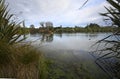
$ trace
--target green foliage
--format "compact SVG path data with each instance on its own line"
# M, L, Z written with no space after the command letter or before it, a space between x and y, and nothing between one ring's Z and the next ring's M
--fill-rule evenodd
M116 0L107 0L108 2L111 6L112 7L107 8L106 6L105 8L107 11L107 13L101 13L102 17L103 16L107 18L104 20L108 20L112 22L112 26L113 24L116 29L112 32L112 34L102 39L97 42L99 45L100 43L104 44L104 48L96 51L98 52L96 53L99 53L99 58L96 59L96 61L102 60L106 61L107 60L111 60L107 62L108 63L104 62L109 66L110 66L109 70L112 70L112 72L116 78L117 77L119 79L120 77L119 73L120 75L120 4L116 2L118 1ZM114 62L110 61L113 60L114 60ZM111 38L113 39L108 39ZM113 77L112 74L111 76Z
M93 32L91 33L98 32L114 32L112 31L116 29L114 26L114 28L110 26L102 27L100 25L93 23L91 23L85 27L81 27L77 26L73 27L64 27L60 26L58 27L54 27L51 31L55 33L73 33L86 32L84 33L89 32ZM45 28L40 27L39 29L35 29L35 28L30 30L30 33L47 33L45 30L47 29Z
M29 30L31 34L34 34L39 32L39 30L35 28L35 26L34 25L30 25L30 26Z
M9 46L5 44L0 42L0 65L6 64L6 66L8 62L9 64L11 57L11 55L10 57L11 53L9 49ZM7 50L6 51L6 49L7 49Z
M120 4L115 2L116 1L110 0L107 1L111 4L112 7L109 8L105 7L108 12L106 13L101 13L101 15L107 17L108 19L106 20L110 19L117 28L115 31L114 33L113 31L113 34L97 42L99 43L104 42L108 44L112 44L112 46L111 47L107 47L102 51L110 51L111 53L109 54L115 53L110 57L114 57L119 58L120 48L120 39L119 41L120 33ZM114 37L114 39L112 40L107 39L111 37ZM104 55L106 56L110 55L108 54L109 55Z
M0 41L7 42L5 43L12 44L17 43L25 39L19 39L21 35L20 33L19 35L20 26L19 28L20 24L20 23L17 24L16 22L12 21L11 20L13 16L13 15L9 13L8 9L8 5L5 5L5 0L1 0L0 3Z
M47 58L45 58L42 54L41 57L40 56L38 65L39 73L39 78L42 79L47 79L48 75L48 67L47 62L51 60L47 60Z
M53 60L55 59L49 59L49 61L47 61L48 69L47 68L48 74L48 75L47 79L94 79L96 78L92 78L94 77L89 73L87 68L84 68L86 67L79 63L74 64L76 63L69 63L64 61L60 61L57 59Z
M29 45L9 45L5 43L1 42L0 43L0 78L3 77L10 78L25 79L38 79L40 78L45 79L45 78L47 75L47 70L46 70L47 68L44 57L41 53L40 51L36 51L36 49L35 49Z
M88 32L100 32L100 26L99 25L94 23L90 23L90 24L85 27L85 28L87 31Z
M42 77L40 76L44 74L44 76L46 75L45 72L45 62L43 61L44 57L42 55L40 51L39 52L30 45L24 44L26 45L22 44L19 45L18 43L22 43L20 42L26 38L21 38L22 34L23 34L26 32L22 33L19 32L23 30L21 30L20 23L15 22L17 21L12 21L12 19L13 15L9 13L8 9L8 5L5 5L5 0L0 0L0 78L9 78L26 79L38 79Z
M44 74L44 77L47 75L45 70L46 68L44 58L41 53L40 51L36 51L36 49L31 46L27 45L20 46L22 45L18 46L17 44L16 48L12 48L15 49L11 51L13 51L17 66L18 67L15 67L17 71L16 74L16 76L15 77L19 79L38 79L42 77Z
M106 21L107 20L111 20L115 26L116 24L118 28L119 26L120 28L120 16L119 18L120 14L120 4L115 1L111 0L107 0L111 5L113 7L106 8L108 7L105 7L108 12L106 13L101 13L101 15L107 17Z
M25 34L28 34L29 32L29 28L26 28L25 23L25 21L23 21L23 27L20 27L19 34L21 34L25 36Z
M22 46L24 47L20 47L20 50L18 47L17 50L19 50L19 54L21 54L17 56L19 57L17 57L19 62L26 65L31 63L32 62L38 61L39 59L39 53L34 53L37 51L35 50L34 50L27 46ZM22 48L22 49L21 50L21 48ZM18 52L17 51L17 53L18 53Z
M9 45L0 41L0 78L5 78L6 77L13 78L15 76L16 70L14 69L15 65L15 63L14 58Z

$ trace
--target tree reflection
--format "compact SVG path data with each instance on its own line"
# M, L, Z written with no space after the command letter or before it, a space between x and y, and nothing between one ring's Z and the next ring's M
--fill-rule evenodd
M53 40L53 34L41 34L42 38L41 36L41 42L52 42Z
M56 36L60 37L61 39L62 37L62 33L57 33Z
M91 38L95 38L99 35L96 33L92 34L88 34L89 37Z
M96 33L90 33L85 35L88 37L90 38L88 39L94 39L98 37L98 34Z

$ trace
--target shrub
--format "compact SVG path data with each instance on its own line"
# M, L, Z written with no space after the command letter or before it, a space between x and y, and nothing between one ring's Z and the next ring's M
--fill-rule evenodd
M16 24L18 23L15 21L11 21L11 20L13 16L14 15L10 14L8 10L6 9L8 9L8 5L5 5L5 0L0 0L0 40L9 44L14 44L19 42L23 40L24 40L24 38L20 39L21 35L19 32L20 32L21 28L20 27L20 23Z
M36 51L36 49L35 49L30 45L28 45L24 44L26 45L19 44L17 43L22 43L20 42L26 38L20 38L22 34L20 33L19 33L21 29L20 27L20 23L18 23L15 21L13 21L11 20L13 16L12 14L9 14L8 7L8 5L5 5L5 0L0 0L0 77L12 78L23 79L37 79L41 78L41 75L45 73L44 70L46 69L45 66L44 58L41 53L41 52Z
M16 61L17 60L16 64L17 62L17 66L16 71L17 69L16 78L19 79L39 79L41 76L41 74L44 74L44 69L45 69L47 68L43 65L45 65L44 58L40 51L38 51L34 48L32 46L28 45L20 46L22 45L18 46L17 44L17 48L16 46L15 50L12 50L15 52L13 52L15 56Z
M9 45L0 41L0 77L10 77L10 78L14 77L15 73L16 73L14 67L15 69L15 64L14 57L11 55L13 55Z

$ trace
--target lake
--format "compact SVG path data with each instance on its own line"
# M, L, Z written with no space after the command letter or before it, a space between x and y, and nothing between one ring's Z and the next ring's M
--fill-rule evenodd
M63 33L61 34L55 34L51 35L47 34L34 34L30 35L32 34L27 35L28 38L25 40L28 42L32 42L32 45L38 49L38 50L42 51L45 56L46 57L50 59L55 60L58 64L58 62L61 63L65 63L63 64L67 66L63 67L66 69L70 66L73 67L75 65L82 65L84 66L87 71L88 69L89 74L91 74L94 78L99 79L104 79L102 78L106 79L107 78L104 72L96 65L94 61L96 60L88 53L95 50L96 48L96 46L92 47L91 46L99 40L111 34L109 33ZM79 79L79 75L78 78L74 75L72 76L76 78L72 78L75 79ZM75 74L74 72L71 74Z

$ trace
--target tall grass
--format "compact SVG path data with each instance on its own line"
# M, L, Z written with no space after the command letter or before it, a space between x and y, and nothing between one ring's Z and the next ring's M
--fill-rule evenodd
M15 68L14 56L13 58L12 53L10 50L11 50L9 45L7 45L7 44L0 41L0 77L14 77L15 73L16 73L14 68Z
M41 65L45 65L44 58L42 54L38 51L35 51L37 50L31 47L32 46L28 46L24 45L26 46L22 46L16 47L18 48L14 50L15 54L15 56L17 63L16 61L17 65L17 72L16 77L20 79L40 79L42 73L43 74L45 74L40 72L44 71L45 68L43 67L46 67Z
M21 29L19 26L20 26L20 23L18 23L15 21L11 21L13 15L9 13L8 9L8 5L5 5L5 0L0 0L0 77L12 78L23 79L44 79L46 74L46 71L45 60L43 56L40 51L38 51L30 45L24 44L19 44L17 43L21 43L22 40L24 40L24 38L20 38L22 34L19 33Z
M14 78L21 79L45 79L46 75L47 75L46 66L45 60L43 56L40 51L38 51L34 48L29 45L7 45L5 42L4 44L0 42L0 77Z
M116 27L115 31L112 32L112 34L98 41L99 42L95 43L101 45L99 44L104 43L104 47L103 49L99 49L96 51L96 55L97 54L99 55L97 59L96 58L96 62L98 62L99 65L99 62L97 61L101 61L102 59L102 63L107 64L104 66L108 66L106 67L102 66L100 62L100 64L102 69L108 73L112 78L115 77L118 79L120 79L120 5L119 0L107 0L107 2L112 6L106 7L104 8L108 11L105 13L101 13L101 15L105 17L105 20L109 21L110 23L111 21L112 27Z

